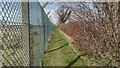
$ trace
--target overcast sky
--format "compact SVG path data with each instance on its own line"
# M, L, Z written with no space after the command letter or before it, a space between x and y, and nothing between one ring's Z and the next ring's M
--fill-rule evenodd
M59 6L58 2L50 2L45 8L44 10L47 14L50 10L50 15L49 13L48 17L51 16L50 20L55 24L59 23L58 22L58 17L56 13L57 10ZM39 1L42 6L45 2L42 1L44 0L39 0Z
M45 11L46 13L50 11L50 15L49 13L48 17L51 16L51 19L54 24L57 24L58 22L58 17L56 13L56 12L58 8L59 7L57 3L51 3L53 4L49 4L45 7Z

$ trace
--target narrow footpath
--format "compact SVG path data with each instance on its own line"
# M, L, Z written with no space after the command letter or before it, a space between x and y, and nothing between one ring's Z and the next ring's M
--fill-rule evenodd
M48 49L46 50L43 62L43 66L66 66L66 68L72 66L81 66L86 65L88 61L87 60L87 59L81 56L76 54L74 50L70 45L70 41L67 39L69 38L67 38L57 29L55 30L54 31L52 35L51 34L51 39L48 44Z

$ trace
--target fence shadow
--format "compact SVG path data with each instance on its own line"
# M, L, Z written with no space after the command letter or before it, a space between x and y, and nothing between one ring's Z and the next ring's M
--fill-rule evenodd
M52 41L54 44L54 42L58 42L63 40L65 39L60 39L56 41Z
M80 57L85 55L84 53L83 55L79 55L72 61L64 68L69 68L74 64L77 62Z
M64 45L54 49L49 51L44 52L44 54L47 53L55 51L60 49L68 45L70 43L68 43Z

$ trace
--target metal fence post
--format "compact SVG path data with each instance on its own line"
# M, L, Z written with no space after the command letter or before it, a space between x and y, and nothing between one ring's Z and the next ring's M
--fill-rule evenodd
M30 37L29 24L30 23L29 20L29 4L28 0L25 0L25 3L24 0L23 0L22 5L22 12L23 22L22 26L23 24L23 32L22 30L23 34L22 37L23 35L23 48L26 48L24 49L25 51L25 55L29 58L25 58L28 60L26 62L29 67L31 64L31 53L30 49L31 51L30 42Z

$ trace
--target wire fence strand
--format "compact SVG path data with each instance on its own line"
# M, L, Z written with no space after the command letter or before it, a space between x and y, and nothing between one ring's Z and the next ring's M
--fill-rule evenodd
M54 25L52 24L42 8L39 2L0 2L0 67L5 66L40 66L40 62L41 62L44 54L45 48L46 50L48 40L52 31L54 27Z

